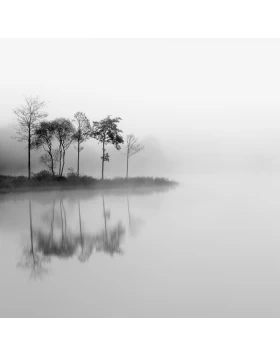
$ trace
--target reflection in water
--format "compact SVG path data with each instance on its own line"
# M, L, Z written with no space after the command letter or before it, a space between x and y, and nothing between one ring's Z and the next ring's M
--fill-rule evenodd
M82 262L86 261L90 256L93 250L93 246L91 243L89 249L85 249L85 241L83 235L82 228L82 224L80 206L80 200L78 201L79 219L80 239L81 250L81 254L79 256L79 260Z
M30 199L29 201L29 217L30 223L29 221L30 227L30 248L28 247L24 249L23 254L19 263L18 262L18 267L30 270L30 276L35 279L41 277L42 277L43 274L47 272L46 268L43 267L43 262L47 261L48 260L43 258L38 252L35 246L34 238L34 234L32 218L32 204Z
M90 258L93 252L102 252L111 256L115 254L124 254L121 245L126 232L124 225L121 221L110 225L111 212L106 207L104 195L102 197L104 226L99 231L95 232L84 227L82 219L82 212L79 199L77 204L78 222L78 231L68 225L67 213L62 197L59 201L53 200L49 212L42 215L43 224L39 224L37 228L33 228L32 203L29 199L30 238L30 248L24 250L22 258L18 266L31 269L31 275L34 277L40 276L47 271L41 264L46 261L50 261L51 257L63 258L64 259L72 257L76 255L80 262L85 262ZM58 206L59 212L54 209ZM55 229L56 225L58 223L58 229Z
M127 195L127 206L128 212L129 230L129 235L133 236L137 234L142 224L143 226L144 222L141 218L135 217L135 216L131 214L130 209L130 205L129 198Z
M105 205L104 195L102 196L103 206L104 227L104 231L99 235L97 239L99 242L97 245L97 251L103 251L111 255L115 253L121 254L123 253L120 247L121 242L124 234L125 234L125 230L121 222L119 222L116 226L109 230L107 228L107 220L110 220L111 215L110 210L106 210Z

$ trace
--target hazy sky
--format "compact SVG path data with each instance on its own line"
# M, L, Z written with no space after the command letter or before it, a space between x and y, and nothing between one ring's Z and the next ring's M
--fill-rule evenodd
M109 114L123 118L121 127L125 134L133 132L145 142L146 149L131 160L131 174L176 174L194 172L225 171L280 170L280 40L274 40L83 40L0 40L1 49L0 66L0 92L1 96L0 111L0 170L26 173L27 153L21 149L25 146L10 139L13 134L13 127L16 123L12 109L23 102L23 95L38 95L47 102L50 119L61 116L71 118L78 111L84 111L90 120L100 120ZM99 174L101 163L101 147L89 141L81 156L81 171L90 174ZM124 175L124 157L116 151L105 169L108 175ZM66 165L75 167L75 154L72 148ZM34 154L32 164L39 168L38 157Z

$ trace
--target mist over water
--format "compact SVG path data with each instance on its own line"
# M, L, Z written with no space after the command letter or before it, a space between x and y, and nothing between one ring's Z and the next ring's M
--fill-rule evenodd
M78 190L0 194L0 316L181 317L280 317L280 284L280 227L278 218L280 210L280 65L280 40L173 40L1 40L2 50L0 124L0 175L27 175L27 151L25 145L12 139L16 122L13 109L23 102L23 95L38 95L46 102L49 121L59 117L72 118L77 111L83 111L92 123L110 115L122 117L119 127L124 134L135 133L145 148L129 161L129 176L162 176L179 181L180 186L164 190L155 187L148 190ZM91 138L83 144L80 160L80 174L101 178L101 145ZM126 175L126 161L122 151L107 145L110 161L105 163L105 178ZM77 168L77 151L72 144L67 152L64 175ZM31 151L31 172L36 173L43 169L39 159L43 151ZM24 53L19 62L17 53Z
M280 267L280 229L278 215L280 211L280 174L206 174L186 176L179 187L162 192L128 193L121 191L97 193L82 191L4 195L0 198L1 294L0 316L72 316L217 317L280 317L279 301L280 294L279 281Z

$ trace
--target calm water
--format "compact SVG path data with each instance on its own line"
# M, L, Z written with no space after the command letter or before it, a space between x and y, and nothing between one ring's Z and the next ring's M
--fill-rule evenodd
M193 175L185 178L180 187L162 192L120 192L95 193L87 191L40 193L0 196L0 316L119 317L280 317L280 175L267 174L229 175Z

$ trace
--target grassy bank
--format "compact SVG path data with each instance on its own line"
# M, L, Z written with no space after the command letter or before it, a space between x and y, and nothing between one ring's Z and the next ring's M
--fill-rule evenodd
M82 175L78 177L74 174L63 177L54 177L47 172L45 171L35 174L34 174L30 180L24 176L6 176L0 175L0 193L37 191L58 190L80 189L109 189L126 188L130 189L132 188L155 187L167 187L176 185L177 182L163 178L143 177L121 178L105 179L103 180L94 178L90 176Z

